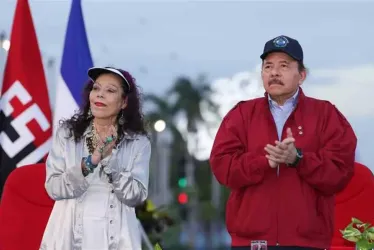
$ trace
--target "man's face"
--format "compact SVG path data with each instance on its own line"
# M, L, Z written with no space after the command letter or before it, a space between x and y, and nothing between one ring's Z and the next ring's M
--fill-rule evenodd
M292 96L305 79L306 75L306 71L299 72L298 67L298 63L292 58L286 54L281 52L272 52L264 59L262 67L262 78L264 87L267 93L269 93L271 97L276 99L278 98L286 100Z

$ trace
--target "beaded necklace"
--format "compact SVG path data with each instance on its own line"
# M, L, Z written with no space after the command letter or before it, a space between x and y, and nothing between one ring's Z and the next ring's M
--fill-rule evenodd
M93 121L91 125L91 130L86 138L86 143L89 153L89 154L93 154L98 145L98 138L100 138L96 129L93 123ZM114 148L117 147L120 141L119 137L117 137L116 142ZM116 129L117 131L117 127L116 125Z
M98 145L98 138L100 138L98 135L96 128L94 126L93 121L91 124L91 129L88 133L86 137L86 145L88 149L89 154L92 155L94 152ZM100 173L101 176L104 171L104 167L105 169L106 165L101 164ZM105 173L107 176L109 180L109 183L112 183L112 175L110 174ZM115 144L116 145L112 148L116 148L119 144L120 141L118 136ZM109 162L111 157L111 155L109 159L107 162Z

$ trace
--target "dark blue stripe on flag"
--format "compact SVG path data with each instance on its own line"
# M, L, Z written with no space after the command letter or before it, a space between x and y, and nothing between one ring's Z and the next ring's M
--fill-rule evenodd
M71 8L65 39L65 42L61 66L61 75L75 100L80 107L81 104L82 94L84 83L88 80L87 73L88 68L92 67L93 65L88 42L81 5L81 0L73 0Z

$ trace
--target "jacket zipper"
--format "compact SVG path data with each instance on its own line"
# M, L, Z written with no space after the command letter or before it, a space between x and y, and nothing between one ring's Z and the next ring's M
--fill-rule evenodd
M287 125L289 120L294 114L297 106L295 106L291 112L286 120L282 129L281 138L279 138L279 141L283 141L282 140L284 133L285 128L289 127ZM279 209L277 209L277 233L276 246L280 246L279 239L279 212L278 214ZM277 185L279 182L280 166L278 163L277 170L277 180L278 182ZM277 188L278 192L277 198L278 204L278 208L280 203L281 202L279 196L280 198L279 192L280 188ZM274 119L274 118L272 119L276 129L276 125Z
M276 138L278 138L280 142L281 141L284 133L284 129L288 127L286 126L291 116L293 116L298 106L298 100L295 106L294 106L292 111L290 113L284 124L280 138L279 137L277 131L277 127L273 116L270 110L269 109L270 113L271 120L273 124L273 128L275 129ZM280 246L279 239L279 213L277 208L276 216L277 230L276 242L276 246ZM277 170L277 174L276 172L277 178L277 187L279 184L280 166L278 163ZM280 188L277 188L278 195L277 196L277 203L278 207L279 208L280 200L279 196L280 198L279 192Z
M278 208L276 213L277 221L277 233L276 242L276 246L280 246L279 239L279 209L281 201L280 198L280 188L277 188L277 193L278 191L277 198L277 206ZM277 187L279 184L280 166L280 164L278 164L277 169ZM282 138L284 131L285 126L282 128L282 132L281 135L279 139L279 141L282 141ZM286 125L288 118L287 119L284 125L285 125Z
M278 237L279 227L279 221L278 216L279 218L278 210L277 208L276 215L276 228L277 232L276 233L276 246L280 246ZM271 113L271 119L275 133L277 136L275 137L279 139L277 140L281 140L281 138L279 138L277 131L277 129L275 121L273 116ZM279 183L280 167L279 163L276 170L276 181L277 187L279 184L277 183ZM280 204L279 197L279 188L276 188L278 193L276 198L277 200L277 205L279 208L279 202ZM282 135L283 133L284 127L282 130Z
M276 124L273 116L271 114L271 118L273 125L274 129L275 127L275 132L279 141L282 141L283 136L284 132L284 129L288 127L286 126L289 120L289 119L294 113L296 109L296 105L289 115L284 124L280 138L278 136ZM278 210L280 209L277 209L276 215L277 227L277 233L276 242L276 246L280 246L279 240L278 236L279 238L279 215ZM280 168L280 164L278 164L277 169L277 174L276 172L277 178L277 187L279 184ZM279 207L280 202L279 197L280 197L279 192L280 188L277 188L278 192L277 199L278 207Z

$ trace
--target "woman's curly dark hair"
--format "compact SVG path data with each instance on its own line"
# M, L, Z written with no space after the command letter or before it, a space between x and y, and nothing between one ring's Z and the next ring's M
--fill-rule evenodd
M121 111L117 118L117 124L122 111L125 123L121 127L118 123L118 131L117 131L120 141L122 139L125 133L133 134L137 134L148 135L144 123L144 116L142 112L141 101L141 95L138 87L135 82L135 78L133 78L129 72L120 69L116 69L120 71L127 80L130 85L130 91L124 82L122 83L123 93L123 98L127 97L127 107ZM83 93L83 101L80 110L74 115L70 119L62 120L60 121L60 125L68 128L70 132L69 138L73 137L76 142L81 140L85 131L90 124L94 117L89 117L88 114L90 107L89 95L93 87L94 82L90 79L86 84Z

